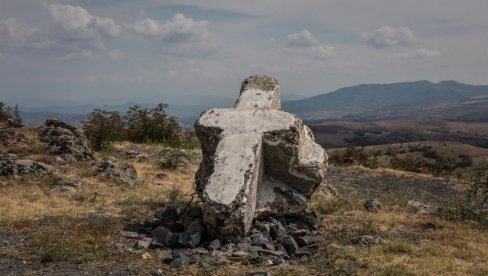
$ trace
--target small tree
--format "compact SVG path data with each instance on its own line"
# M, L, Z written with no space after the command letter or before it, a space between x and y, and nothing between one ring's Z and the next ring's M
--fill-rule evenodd
M162 102L152 109L142 108L136 105L131 107L130 108L125 117L127 124L127 132L129 140L140 143L151 142L166 143L172 145L176 145L180 144L180 127L175 117L167 115L165 110L168 106Z
M5 123L9 122L8 121L11 117L11 111L10 107L5 104L4 102L0 102L0 122Z
M13 110L12 115L12 127L20 128L23 127L23 122L20 114L20 110L18 105L16 104Z
M124 123L122 116L117 112L113 112L107 111L100 109L95 109L89 116L88 120L85 122L83 122L83 128L87 137L92 145L93 149L99 151L108 148L110 144L110 142L122 140L125 138L125 134Z

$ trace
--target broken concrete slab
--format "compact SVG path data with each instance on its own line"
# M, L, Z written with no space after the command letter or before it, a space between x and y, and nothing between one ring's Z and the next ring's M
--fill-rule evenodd
M258 216L299 214L304 211L312 193L323 181L327 163L327 155L320 145L316 144L312 133L299 118L281 110L278 81L266 76L253 76L246 79L242 84L240 96L233 108L227 109L212 109L202 114L195 126L196 133L202 145L203 158L196 176L197 191L203 202L204 222L209 233L222 239L236 240L247 235L254 218Z

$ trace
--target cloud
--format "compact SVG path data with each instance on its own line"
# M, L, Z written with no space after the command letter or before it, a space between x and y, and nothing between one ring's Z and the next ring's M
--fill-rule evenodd
M424 48L419 48L421 49L418 49L402 53L396 55L397 57L404 58L428 58L437 57L441 55L441 53L437 51Z
M115 61L119 61L125 59L126 57L125 53L122 51L118 49L112 49L108 54L108 55L111 59Z
M155 38L163 41L174 42L199 41L205 41L208 37L208 29L210 24L207 20L195 21L190 18L186 18L182 13L176 13L171 19L165 22L160 22L150 18L141 20L135 23L130 26L133 32L139 35Z
M37 33L36 29L32 28L26 24L18 21L16 18L10 18L4 21L0 21L0 50L4 50L4 56L8 53L23 50L32 50L45 49L51 46L51 42L42 36Z
M93 53L91 50L83 49L78 52L71 53L67 54L60 58L63 60L69 61L73 60L80 59L92 58L94 54Z
M374 31L370 32L366 32L361 34L361 40L367 44L376 48L385 48L398 45L403 46L407 46L412 44L417 39L413 31L405 27L399 27L383 26Z
M286 47L283 49L285 53L304 56L314 59L328 59L336 56L336 53L334 47L327 45L321 44L319 40L313 36L311 32L307 30L303 30L298 33L293 33L286 36Z
M287 43L288 47L308 47L315 46L319 44L319 42L316 38L312 36L311 32L307 30L302 30L302 31L298 33L294 33L287 35Z
M121 33L122 27L109 18L95 16L91 14L82 7L60 4L50 4L47 8L55 22L61 26L64 30L73 34L89 37L100 35L110 37L116 37Z

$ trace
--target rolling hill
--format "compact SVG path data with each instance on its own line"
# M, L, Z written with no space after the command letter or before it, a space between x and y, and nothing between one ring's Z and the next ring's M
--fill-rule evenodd
M488 85L470 85L452 81L442 81L436 84L422 79L422 81L396 83L390 84L365 84L339 89L331 93L323 94L300 100L284 102L283 106L286 111L299 114L304 120L332 120L336 119L357 120L363 120L401 118L415 117L473 121L488 121Z

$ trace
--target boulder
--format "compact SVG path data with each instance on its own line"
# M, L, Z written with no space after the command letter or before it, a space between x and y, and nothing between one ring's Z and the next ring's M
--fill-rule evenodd
M40 130L39 139L42 141L48 143L48 150L50 154L57 156L68 162L90 160L94 160L94 154L88 145L88 141L82 129L76 128L56 119L48 119L45 123L44 127Z
M53 167L47 164L27 159L18 159L16 155L11 154L8 154L0 156L0 176L14 177L15 176L30 175L39 176L49 174L53 172Z
M137 177L137 173L133 165L127 163L119 162L113 157L108 157L104 159L96 162L92 165L91 169L94 173L103 175L107 178L117 183L126 184L133 186L138 185L142 183Z
M321 146L314 142L314 137L310 129L296 116L281 110L278 81L266 76L251 76L243 82L239 98L233 108L225 109L215 108L203 113L195 124L195 129L202 147L203 158L196 175L196 183L197 191L203 202L204 222L210 234L225 240L235 240L248 235L254 217L269 216L299 215L304 211L313 192L323 182L327 164L327 155Z

